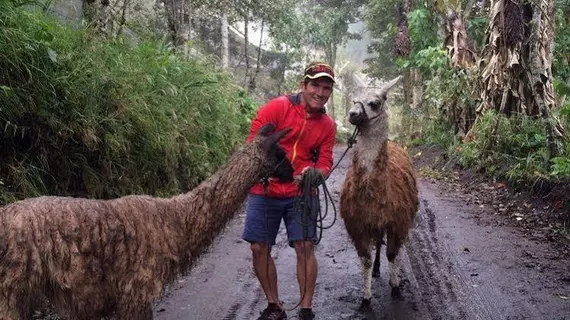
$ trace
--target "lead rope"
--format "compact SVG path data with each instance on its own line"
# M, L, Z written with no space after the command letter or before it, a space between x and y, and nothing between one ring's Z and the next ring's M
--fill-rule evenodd
M352 134L347 141L347 147L336 164L331 170L328 175L326 179L328 179L333 171L336 169L341 162L344 157L357 141L356 138L360 130L359 127L355 127L355 129Z

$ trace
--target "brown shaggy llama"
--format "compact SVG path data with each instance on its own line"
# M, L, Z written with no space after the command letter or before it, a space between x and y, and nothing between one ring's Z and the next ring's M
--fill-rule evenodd
M279 178L292 180L292 168L278 142L289 130L268 134L274 129L274 125L265 125L256 138L236 151L222 168L190 192L169 198L159 198L142 195L132 195L110 200L97 200L48 196L26 199L0 208L0 320L30 319L40 297L47 298L55 307L59 314L73 320L94 319L111 316L124 320L145 320L153 318L152 300L161 294L165 285L187 270L245 201L249 188L263 177L271 174L279 165L282 169Z
M386 252L389 263L389 282L392 289L392 296L399 296L399 267L396 260L399 250L405 241L414 219L419 204L415 173L411 160L406 150L388 139L388 116L386 104L388 91L399 81L399 77L391 81L376 94L372 93L363 94L355 102L349 113L349 121L359 128L358 142L355 147L351 166L347 173L340 199L340 213L348 233L361 260L364 286L364 295L361 306L369 306L372 295L372 276L378 277L380 265L380 250L384 235L386 235ZM372 273L371 252L372 246L376 246L376 253Z

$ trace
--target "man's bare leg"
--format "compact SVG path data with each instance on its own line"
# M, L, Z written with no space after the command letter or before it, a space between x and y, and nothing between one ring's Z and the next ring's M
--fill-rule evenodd
M300 291L301 299L301 308L312 308L312 301L315 289L318 267L317 261L314 252L314 245L312 241L294 241L294 245L297 257L297 275Z
M253 262L255 273L263 289L269 304L270 303L280 304L277 285L277 273L274 261L270 254L270 250L268 245L263 243L252 243L251 248L253 255Z

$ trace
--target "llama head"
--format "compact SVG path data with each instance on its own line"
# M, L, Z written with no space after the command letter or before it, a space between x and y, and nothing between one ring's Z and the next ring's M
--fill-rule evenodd
M378 90L371 90L368 88L362 88L355 94L355 98L353 102L353 105L348 114L348 119L351 124L360 127L366 127L373 123L380 121L386 121L387 115L386 101L388 93L401 78L401 76L397 77Z
M289 160L286 156L286 151L277 142L293 129L290 128L279 131L273 132L276 126L272 124L266 124L260 128L255 139L261 140L262 149L267 153L270 165L275 170L269 175L285 182L292 182L294 170Z

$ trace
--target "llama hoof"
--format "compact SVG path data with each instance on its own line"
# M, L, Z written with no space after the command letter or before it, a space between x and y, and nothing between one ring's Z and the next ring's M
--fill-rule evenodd
M391 297L395 299L402 299L402 296L400 287L392 287L391 292Z
M374 278L378 278L380 277L380 273L379 269L373 269L372 273L372 277Z
M363 298L360 305L359 309L360 311L364 311L370 309L371 301L371 299L369 299Z

